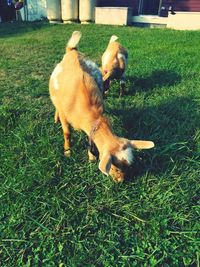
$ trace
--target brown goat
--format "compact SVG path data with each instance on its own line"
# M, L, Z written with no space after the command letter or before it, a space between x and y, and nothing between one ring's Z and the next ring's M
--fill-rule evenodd
M118 42L117 41L118 37L114 35L113 35L110 40L108 45L102 57L102 65L101 69L103 77L104 85L104 91L105 95L108 91L110 86L110 81L115 79L120 80L120 96L123 96L125 92L125 71L128 61L128 54L125 48Z
M77 31L74 31L67 45L66 52L61 62L55 68L50 78L49 88L51 99L56 109L55 118L55 122L59 118L61 123L64 135L64 152L68 157L70 154L70 137L69 124L73 126L75 129L84 131L88 135L90 143L95 145L98 151L100 160L99 165L99 169L106 175L110 174L116 182L120 182L124 180L125 169L132 163L133 158L132 149L146 149L154 147L154 143L150 141L145 141L129 140L124 138L120 138L114 135L112 131L111 126L108 121L103 115L104 107L103 109L102 91L102 76L96 64L91 61L84 58L82 54L77 51L77 45L81 37L81 33ZM90 151L88 151L89 159L92 160L95 158Z

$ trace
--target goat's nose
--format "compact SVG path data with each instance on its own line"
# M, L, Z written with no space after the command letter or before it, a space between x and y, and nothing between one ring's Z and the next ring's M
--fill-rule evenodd
M111 168L109 174L113 179L115 182L120 183L118 182L123 182L124 180L125 173L121 170L115 166L113 165L111 165Z

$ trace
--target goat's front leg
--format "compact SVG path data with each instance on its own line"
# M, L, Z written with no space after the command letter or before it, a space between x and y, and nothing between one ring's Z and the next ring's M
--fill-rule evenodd
M110 81L108 78L106 81L105 80L103 85L104 87L103 91L104 90L103 94L104 96L108 93L110 86Z
M125 92L125 76L124 73L120 80L120 96L124 96Z
M104 70L103 83L103 96L105 96L108 92L110 85L110 79L109 78L111 74L111 72L105 71Z
M69 125L67 121L61 112L60 114L59 112L59 119L60 119L63 131L64 139L64 155L68 157L71 155L70 144L70 134Z
M97 148L94 142L93 141L89 139L88 154L89 161L96 161L99 155L98 149Z

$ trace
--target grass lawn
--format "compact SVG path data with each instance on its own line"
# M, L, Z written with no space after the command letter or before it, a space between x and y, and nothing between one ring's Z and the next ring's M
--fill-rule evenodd
M0 24L0 56L1 146L0 223L0 266L57 266L61 267L104 266L108 267L125 266L199 266L199 245L198 241L199 221L199 206L198 198L200 171L200 61L200 31L177 31L166 29L154 29L127 27L88 25L52 25L45 23L19 24ZM154 141L157 146L150 151L134 151L135 163L126 182L118 185L100 172L97 163L88 163L86 137L84 133L72 131L72 158L65 158L63 154L63 138L61 126L53 123L54 109L49 97L48 86L49 77L56 64L60 61L65 51L66 43L73 30L80 30L83 35L79 45L80 51L99 64L101 56L112 34L116 34L129 53L129 65L127 71L127 94L122 99L118 97L119 90L118 83L113 83L109 94L105 102L105 110L113 125L114 131L117 135L134 139L145 139Z

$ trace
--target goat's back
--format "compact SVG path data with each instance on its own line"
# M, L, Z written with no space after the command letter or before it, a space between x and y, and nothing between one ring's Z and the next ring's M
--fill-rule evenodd
M125 48L119 43L115 41L116 42L110 42L107 47L107 48L102 57L102 67L104 72L111 72L111 78L116 78L121 76L126 66L128 57L128 54Z
M63 59L56 67L51 75L49 87L50 87L50 94L52 101L59 113L63 114L68 122L75 128L82 128L82 124L84 124L84 118L89 118L97 115L103 113L103 104L100 91L96 82L93 76L91 75L84 58L77 50L72 50L64 55Z

